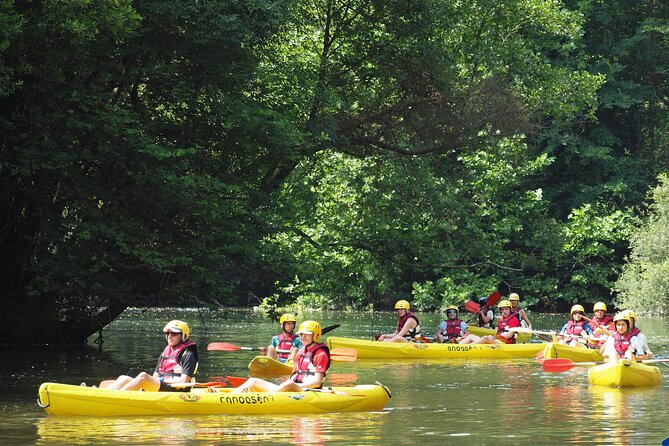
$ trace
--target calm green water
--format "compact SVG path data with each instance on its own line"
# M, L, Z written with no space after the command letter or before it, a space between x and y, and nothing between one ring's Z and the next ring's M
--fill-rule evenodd
M279 327L248 311L211 312L192 310L161 309L146 311L128 311L104 331L105 341L101 351L93 343L85 348L42 347L38 348L4 347L0 378L0 405L4 419L0 426L0 444L163 444L167 445L220 444L400 445L405 444L510 445L533 444L617 444L659 445L669 434L669 372L667 367L662 387L642 390L595 388L587 384L587 368L576 368L564 373L547 374L531 360L508 362L438 361L424 362L359 360L353 363L335 362L328 376L331 384L349 385L379 381L391 388L393 396L384 412L303 416L221 416L104 418L47 416L35 403L38 385L45 381L92 384L125 373L135 374L143 370L151 371L165 343L160 329L169 319L180 318L190 323L193 338L200 344L200 381L222 375L245 376L252 352L207 352L206 344L213 341L226 341L248 346L264 345ZM307 317L319 320L323 326L341 323L332 335L366 338L383 331L392 331L396 320L391 313L347 315L336 313L299 315L300 321ZM651 349L660 357L669 357L669 327L665 318L643 319L638 324L648 336ZM536 329L558 329L564 321L564 316L535 315L532 319ZM431 335L439 321L439 315L420 315L423 328Z

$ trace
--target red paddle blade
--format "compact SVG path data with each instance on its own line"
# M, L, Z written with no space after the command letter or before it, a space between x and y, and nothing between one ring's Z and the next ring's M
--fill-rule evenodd
M486 302L486 306L491 306L496 304L500 301L502 296L500 292L496 290L489 296L488 297Z
M480 305L477 303L472 301L468 301L465 305L465 309L473 313L478 313L480 310Z
M209 343L207 347L207 350L213 350L232 351L236 351L241 350L241 347L237 346L233 344L222 342L212 342L214 343Z
M567 371L571 369L575 366L574 362L566 358L554 358L552 359L545 359L542 364L543 370L547 372L563 372Z
M340 361L345 361L352 362L357 360L358 353L356 349L352 348L335 348L330 351L330 355L333 360Z
M245 383L246 382L248 378L230 376L226 376L227 381L234 387L238 387Z

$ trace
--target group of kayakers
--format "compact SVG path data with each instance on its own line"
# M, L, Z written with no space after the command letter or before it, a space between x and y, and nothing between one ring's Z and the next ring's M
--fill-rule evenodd
M571 307L570 318L560 331L552 333L554 342L590 348L598 348L605 358L616 359L623 357L641 360L652 357L646 337L636 325L636 313L631 310L625 310L613 316L607 313L607 306L602 302L596 302L593 308L593 318L587 318L583 305L577 304ZM522 329L532 332L532 326L526 313L519 304L520 296L516 293L511 293L508 299L501 300L497 305L500 312L495 334L480 337L470 333L468 324L460 318L459 308L453 304L446 308L446 319L440 323L434 337L435 341L441 343L474 344L515 343L516 333ZM429 342L429 338L422 336L419 319L410 309L410 303L405 300L400 300L394 305L399 317L395 332L379 335L377 339L384 342ZM480 308L477 312L478 327L493 328L494 313L486 298L482 298L478 303Z
M276 384L252 377L232 392L262 391L266 392L301 391L310 388L320 389L330 364L330 353L328 347L320 341L322 330L320 323L309 319L301 323L297 332L293 333L297 321L295 315L286 313L280 317L282 332L273 338L264 353L282 362L293 361L293 372L289 379L280 384ZM168 391L189 390L188 386L197 371L198 361L197 345L190 339L190 329L186 321L174 320L167 323L163 329L166 339L167 345L162 353L152 374L143 371L135 377L123 375L114 380L108 380L100 383L101 388L121 390Z

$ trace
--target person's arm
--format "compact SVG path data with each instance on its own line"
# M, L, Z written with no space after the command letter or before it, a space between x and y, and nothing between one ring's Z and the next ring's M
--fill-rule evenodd
M528 326L526 327L531 329L532 327L531 323L529 319L525 310L523 309L521 309L520 313L523 320L526 324Z
M400 338L404 338L407 333L413 328L417 326L417 322L414 318L409 318L405 323L401 330L394 335L390 340L394 340Z
M506 328L507 329L498 334L507 339L511 339L515 336L515 332L509 331L508 329L516 327L519 327L520 325L519 321L515 317L510 319L508 324Z
M435 336L437 340L439 343L443 343L444 341L444 337L443 333L446 327L445 323L443 321L438 327L437 332L436 330Z
M489 308L486 312L482 309L480 311L482 318L483 323L486 324L490 324L494 318L494 314Z

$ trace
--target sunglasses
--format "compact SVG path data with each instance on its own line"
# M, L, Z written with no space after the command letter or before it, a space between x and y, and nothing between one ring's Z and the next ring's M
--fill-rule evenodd
M175 336L181 334L180 332L166 332L166 336L174 335Z
M457 311L453 310L449 310L448 309L447 314L457 314Z

